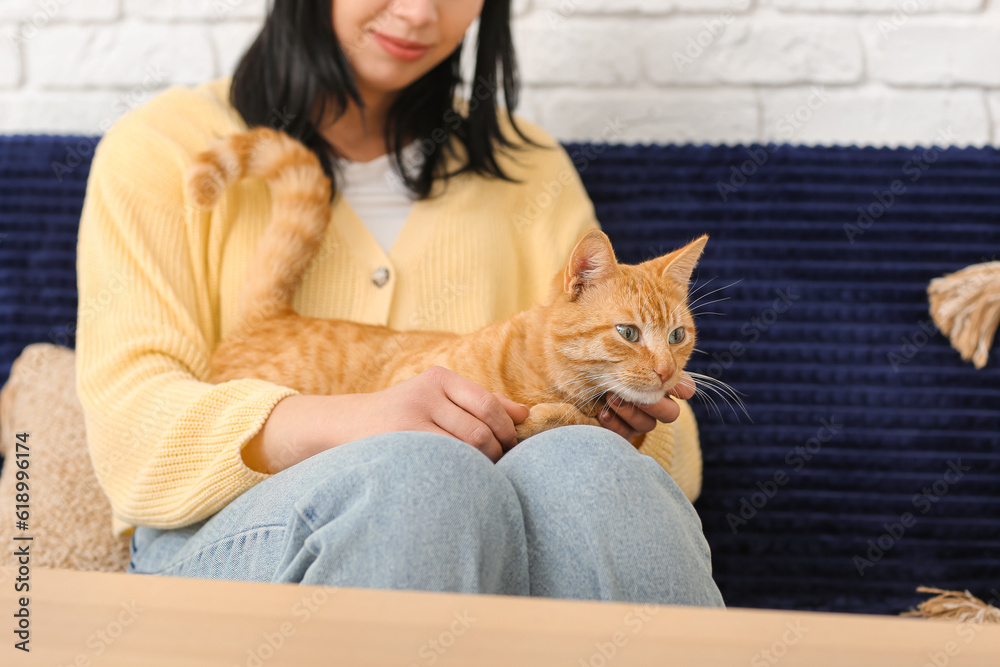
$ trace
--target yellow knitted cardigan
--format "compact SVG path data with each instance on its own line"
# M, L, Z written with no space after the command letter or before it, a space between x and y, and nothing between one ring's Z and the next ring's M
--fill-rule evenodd
M95 152L80 225L78 248L77 390L85 413L88 445L98 480L108 496L114 512L112 531L119 536L138 524L173 529L205 519L268 476L245 466L240 449L258 432L275 404L296 390L252 378L215 385L205 382L212 348L234 325L237 299L248 260L270 218L270 194L263 180L248 179L233 187L211 214L197 211L186 198L181 180L193 157L216 139L247 129L228 101L229 79L221 79L193 89L172 88L125 116L108 131ZM400 329L432 329L469 332L524 309L542 298L580 235L598 225L591 202L567 153L539 128L523 120L524 132L552 149L531 148L500 159L502 168L521 183L464 175L450 180L442 196L416 202L389 254L385 253L341 196L335 197L331 224L323 248L293 300L295 309L304 315L381 324ZM681 417L675 425L661 425L647 437L643 450L664 466L691 500L700 492L701 461L696 422L683 401Z

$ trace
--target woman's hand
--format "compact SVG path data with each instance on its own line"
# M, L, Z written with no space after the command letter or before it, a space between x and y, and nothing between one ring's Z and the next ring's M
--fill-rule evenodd
M418 375L379 392L330 396L294 395L279 401L260 430L242 449L241 455L247 466L260 472L276 473L325 450L360 438L387 432L413 430L433 432L453 436L480 450L495 463L506 450L517 444L514 426L528 418L529 409L498 393L491 393L476 383L442 367L433 367Z
M376 432L415 430L439 433L455 437L478 449L495 462L509 449L517 444L515 426L527 419L530 410L499 393L491 393L476 383L447 369L435 366L416 376L387 389L358 397L371 396L359 409L361 415L360 424Z
M695 392L694 380L686 373L682 373L680 381L669 391L665 397L656 403L648 405L640 405L628 402L613 392L609 392L606 397L607 404L598 415L599 423L630 441L653 430L658 422L670 423L676 420L680 413L680 406L667 395L686 400L691 398Z

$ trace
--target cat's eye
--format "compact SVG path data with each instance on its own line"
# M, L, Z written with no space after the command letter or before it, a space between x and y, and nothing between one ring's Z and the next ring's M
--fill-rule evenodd
M634 343L638 341L639 337L639 329L633 325L617 325L616 328L620 335L628 341Z
M669 335L668 340L670 344L679 344L684 341L686 336L685 331L683 327L678 327L672 331Z

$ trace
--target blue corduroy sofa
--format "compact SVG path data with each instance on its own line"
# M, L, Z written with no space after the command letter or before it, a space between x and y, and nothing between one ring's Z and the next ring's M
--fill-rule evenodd
M720 400L693 403L700 421L704 464L704 489L696 505L712 548L716 578L729 606L896 614L918 602L917 585L968 590L988 600L1000 583L1000 365L995 348L984 370L963 362L930 321L925 290L929 279L996 256L1000 249L1000 151L995 149L762 146L644 146L568 144L569 150L622 261L633 262L664 252L706 231L711 237L694 286L710 305L698 319L700 350L688 368L730 384L739 394L747 412ZM75 248L77 227L95 137L0 137L0 384L23 347L37 340L73 347L76 315Z

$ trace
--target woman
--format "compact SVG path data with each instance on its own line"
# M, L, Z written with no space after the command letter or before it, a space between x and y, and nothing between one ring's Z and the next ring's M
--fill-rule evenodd
M203 382L212 348L234 325L236 299L249 258L268 221L270 202L266 185L249 179L231 188L214 212L198 213L182 194L183 172L212 141L258 124L279 127L317 151L337 185L330 236L294 298L299 313L416 328L470 331L539 300L580 234L598 223L566 152L539 129L497 112L499 88L512 107L518 98L506 0L412 0L316 3L305 0L277 0L262 32L232 79L166 92L117 123L102 141L94 160L79 234L80 304L90 303L122 275L126 286L79 322L78 383L95 470L113 505L115 533L133 531L131 572L198 577L711 605L721 604L697 515L679 487L655 460L637 453L625 440L641 433L672 439L670 426L654 427L681 418L693 439L691 411L667 398L643 409L627 404L603 418L607 428L566 426L516 444L514 428L528 409L438 367L378 393L312 397L253 378L214 385ZM462 36L478 16L480 20L475 84L467 107L454 108Z

